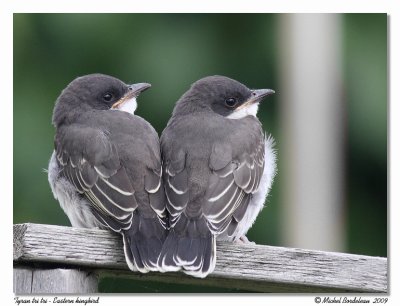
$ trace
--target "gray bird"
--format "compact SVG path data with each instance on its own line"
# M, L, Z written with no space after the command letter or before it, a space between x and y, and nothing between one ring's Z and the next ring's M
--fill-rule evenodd
M256 117L259 101L275 92L270 89L249 90L245 85L224 76L210 76L197 81L191 87L177 102L170 120L161 137L161 146L163 165L163 177L169 217L169 232L158 261L161 272L182 270L187 274L201 278L206 276L214 270L216 262L216 240L249 242L245 235L262 209L276 172L276 160L273 137L264 135L261 123Z
M158 134L150 124L133 113L137 107L136 97L151 85L146 83L128 85L113 77L100 74L92 74L75 79L63 90L55 105L52 121L56 129L54 144L55 148L49 164L48 177L52 192L74 227L111 229L122 234L126 260L131 271L136 267L141 273L157 270L157 260L166 235L166 222L165 197L161 179L162 173Z

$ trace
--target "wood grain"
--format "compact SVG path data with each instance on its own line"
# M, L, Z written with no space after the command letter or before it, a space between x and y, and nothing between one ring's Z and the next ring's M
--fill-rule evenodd
M86 293L97 293L98 287L98 280L96 274L87 271L74 269L40 269L25 267L14 267L14 292L18 294L26 294L71 293L77 294Z
M16 224L14 228L14 263L50 265L69 266L91 270L100 276L120 276L143 280L224 287L263 292L371 292L387 292L387 258L377 257L268 246L247 244L217 243L217 264L214 272L204 279L196 279L179 272L171 273L155 273L142 274L130 271L126 265L122 247L122 240L119 235L107 231L95 229L83 229L50 225L32 224Z

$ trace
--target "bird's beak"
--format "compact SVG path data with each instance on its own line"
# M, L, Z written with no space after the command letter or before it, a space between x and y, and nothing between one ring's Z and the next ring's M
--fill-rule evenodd
M151 84L147 83L136 83L138 84L133 84L128 86L128 90L126 94L123 97L113 104L111 108L114 109L118 108L127 101L132 100L130 99L138 97L140 93L151 87Z
M261 100L267 96L271 95L275 93L275 91L271 89L258 89L256 90L252 90L252 93L248 100L237 108L236 110L239 110L247 107L255 103L257 103L261 102Z

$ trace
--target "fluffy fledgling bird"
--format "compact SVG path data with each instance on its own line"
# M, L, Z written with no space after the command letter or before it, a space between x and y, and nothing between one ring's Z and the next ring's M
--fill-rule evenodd
M187 274L197 277L204 277L214 270L216 262L216 240L249 242L245 235L262 209L276 172L276 160L273 137L264 135L261 123L256 116L259 104L263 98L275 92L269 89L252 90L232 79L221 76L210 76L197 81L191 87L177 102L170 120L161 137L161 146L163 165L163 176L169 216L169 232L159 258L158 263L162 272L183 270Z
M52 192L74 227L111 229L122 234L126 260L131 271L136 267L141 273L157 270L157 260L166 236L166 220L165 197L161 178L162 174L159 139L157 133L151 125L139 116L134 115L137 106L136 99L140 93L151 86L146 83L128 85L113 77L100 74L92 74L75 79L64 89L58 98L54 109L52 121L56 129L54 144L55 148L49 164L48 177Z

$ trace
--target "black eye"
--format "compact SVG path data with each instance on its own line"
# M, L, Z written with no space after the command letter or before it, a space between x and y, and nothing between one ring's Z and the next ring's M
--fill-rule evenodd
M113 99L113 95L110 93L106 93L105 95L104 93L103 99L104 101L109 102Z
M236 98L228 98L225 100L225 104L229 107L234 107L237 103L237 102Z

